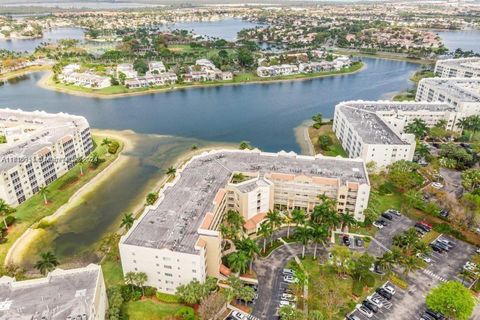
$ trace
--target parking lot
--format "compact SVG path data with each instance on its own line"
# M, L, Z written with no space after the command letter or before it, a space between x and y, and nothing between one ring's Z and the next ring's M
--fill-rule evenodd
M374 238L377 241L372 241L368 247L367 252L374 256L381 256L385 251L385 247L390 249L392 242L392 237L397 234L399 234L407 230L415 225L415 221L412 220L404 216L400 216L392 215L392 221L383 218L388 224L388 226L384 226L383 228L378 230Z

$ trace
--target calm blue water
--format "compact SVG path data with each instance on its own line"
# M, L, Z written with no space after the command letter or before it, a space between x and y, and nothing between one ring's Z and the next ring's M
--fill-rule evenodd
M192 31L195 35L206 36L216 38L222 38L226 40L231 41L236 40L237 33L242 29L251 28L258 26L258 24L238 19L225 19L225 20L209 22L185 22L165 25L160 28L162 30L167 30L182 29Z
M367 66L363 71L355 74L299 81L190 89L154 94L113 99L95 99L70 95L42 89L35 84L42 77L40 73L27 76L22 80L12 84L7 83L0 87L0 107L21 108L27 110L44 110L48 112L64 112L85 116L94 128L131 129L139 133L154 133L196 138L210 141L237 142L245 140L266 151L292 150L300 151L294 135L294 128L316 113L321 112L327 118L333 115L334 106L340 101L355 99L379 99L390 93L407 89L412 85L408 78L419 66L408 62L377 59L365 59Z
M5 49L13 51L22 51L33 52L35 48L43 42L56 42L61 39L71 39L84 40L84 30L79 28L60 28L58 29L54 29L50 31L44 31L44 37L36 39L29 39L19 40L21 39L8 40L0 39L0 49Z
M472 30L470 31L445 31L437 32L443 40L446 46L450 51L454 51L458 48L460 48L467 51L472 50L475 52L480 53L480 30Z

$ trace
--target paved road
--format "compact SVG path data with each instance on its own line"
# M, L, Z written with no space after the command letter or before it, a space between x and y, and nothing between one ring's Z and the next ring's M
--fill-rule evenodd
M282 281L282 270L289 260L293 259L294 255L290 252L286 246L281 246L274 251L268 258L262 259L256 259L254 263L254 268L259 282L258 287L258 292L259 296L255 304L252 315L261 319L277 319L277 311L281 293L283 288L289 286ZM291 243L290 246L292 252L298 256L301 256L302 248L300 244ZM311 246L306 249L306 254L313 254L313 246ZM317 255L321 254L321 250L320 246L317 250Z
M412 220L402 215L400 217L393 215L393 220L389 221L384 218L381 219L386 220L389 225L383 229L379 229L374 238L386 248L390 248L392 243L392 239L394 235L402 233L415 225L415 221ZM374 256L382 256L385 251L385 249L377 244L375 241L372 241L369 246L367 250L368 253Z

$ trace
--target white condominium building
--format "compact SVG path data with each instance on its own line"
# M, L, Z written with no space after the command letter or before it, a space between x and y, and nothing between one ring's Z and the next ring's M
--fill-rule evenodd
M445 102L457 108L458 114L457 119L480 114L480 78L427 78L421 80L418 85L416 96L416 101L432 101Z
M333 126L333 130L350 158L360 158L368 163L373 161L378 167L385 167L396 161L403 160L412 161L415 148L415 137L411 134L404 133L404 128L415 119L423 119L428 126L433 126L441 120L446 120L448 129L455 125L457 115L456 108L445 103L411 102L371 101L348 101L336 105Z
M446 78L480 78L480 57L473 57L471 58L451 59L441 60L437 61L435 68L435 72L439 77Z
M257 150L252 151L223 150L209 152L192 158L177 174L175 180L164 187L156 204L146 208L141 217L121 240L119 245L123 272L145 272L148 277L148 285L153 286L162 292L175 293L177 287L196 279L203 282L207 276L219 277L220 270L224 268L221 263L221 246L222 238L219 228L225 212L229 210L237 210L246 220L244 228L247 233L255 232L264 219L268 210L278 208L291 210L297 208L311 212L319 200L318 195L323 194L336 200L338 212L351 212L357 220L364 220L363 210L367 208L370 188L367 172L363 161L341 158L300 156L293 153L263 153Z
M108 304L103 274L100 266L91 264L87 267L69 270L57 269L49 273L47 277L38 279L19 281L6 276L0 278L0 320L27 319L50 320L104 320Z
M0 135L5 137L6 143L0 144L0 198L4 200L11 205L16 206L37 193L41 187L49 184L72 168L75 164L76 159L87 156L93 149L93 143L91 138L89 124L85 118L62 113L56 114L50 114L38 111L30 112L7 109L0 109Z

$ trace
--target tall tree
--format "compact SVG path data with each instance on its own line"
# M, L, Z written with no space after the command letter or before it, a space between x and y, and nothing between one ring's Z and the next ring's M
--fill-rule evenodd
M317 223L312 223L310 227L311 227L310 234L311 232L311 238L314 243L315 246L314 251L314 259L316 259L317 250L317 246L319 243L325 245L326 242L328 238L328 231L326 227L327 226L316 224Z
M266 250L266 243L268 236L269 238L272 232L270 225L267 223L262 223L257 231L257 234L262 237L263 237L263 250L264 254Z
M236 249L245 252L246 254L250 260L250 265L249 270L252 271L253 264L254 260L259 253L260 255L260 249L255 241L249 238L244 238L236 243Z
M124 227L127 231L133 226L134 220L133 213L125 213L123 217L121 222L120 227Z
M39 192L43 197L44 201L45 206L47 203L48 205L48 199L47 197L50 192L48 188L46 187L48 186L42 186L44 187L40 187Z
M52 271L56 268L55 267L59 265L59 263L56 257L51 251L46 251L48 252L41 253L40 256L40 260L39 260L35 263L35 267L40 273L44 275L51 271Z
M416 118L405 127L404 132L414 134L417 139L422 139L426 136L428 132L428 128L427 125L424 120L417 118Z
M271 225L273 231L279 228L283 222L283 218L279 211L275 210L269 210L267 213L266 218L268 223Z
M11 207L2 199L0 199L0 214L2 217L5 228L8 228L7 221L6 223L5 217L9 214L15 211L15 209Z
M305 254L305 248L311 240L312 236L311 232L309 228L305 226L301 226L296 228L295 232L295 236L298 241L302 244L302 259L304 258Z
M80 175L83 176L84 174L83 170L83 166L85 162L84 158L82 157L78 157L80 158L76 159L76 162L79 166L80 171Z
M142 289L142 293L143 297L145 295L144 286L147 281L148 281L148 277L146 273L144 272L137 272L134 279L136 286L140 287Z
M248 256L245 252L241 251L237 251L232 253L227 256L227 261L230 268L231 269L235 272L239 272L241 274L245 274L248 269L250 260Z
M431 290L426 299L426 303L429 309L441 313L448 318L452 319L465 320L469 319L475 307L475 301L470 291L457 281L448 281Z
M292 221L298 226L296 227L304 225L306 221L306 215L304 210L296 209L295 209L291 211Z

